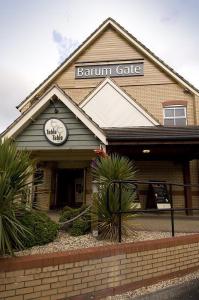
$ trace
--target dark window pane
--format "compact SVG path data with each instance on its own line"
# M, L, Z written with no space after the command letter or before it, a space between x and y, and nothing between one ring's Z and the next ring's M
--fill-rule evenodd
M186 118L180 118L175 120L176 126L186 126Z
M174 126L174 119L164 119L164 125L167 126Z
M165 117L174 117L174 109L173 108L171 109L165 108Z
M185 115L185 109L183 108L176 108L175 111L175 116L180 116L184 117Z

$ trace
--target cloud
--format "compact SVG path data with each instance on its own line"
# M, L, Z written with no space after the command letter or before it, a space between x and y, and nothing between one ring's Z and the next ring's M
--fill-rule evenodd
M55 30L54 29L52 34L53 40L56 44L58 49L59 55L59 63L60 63L67 57L76 49L79 44L79 42L70 38L64 36L59 32Z
M163 16L160 20L160 22L164 23L171 22L175 22L177 19L179 15L179 11L178 10L174 10L168 13L168 14Z
M62 35L57 31L55 29L53 32L53 39L55 43L61 44L63 39Z

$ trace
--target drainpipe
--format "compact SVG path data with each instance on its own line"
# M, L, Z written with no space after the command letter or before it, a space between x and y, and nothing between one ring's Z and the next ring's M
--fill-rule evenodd
M98 237L98 220L97 213L95 210L95 214L91 214L91 226L92 234L94 237ZM98 191L97 185L97 181L93 180L95 181L92 181L92 201L96 201L96 199ZM91 207L91 210L97 209L95 207Z

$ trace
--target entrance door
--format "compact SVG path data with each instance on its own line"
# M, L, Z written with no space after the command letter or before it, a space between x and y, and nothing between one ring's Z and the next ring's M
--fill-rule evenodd
M64 206L77 207L81 206L83 202L83 181L84 173L82 169L58 169L57 174L57 182L56 203L56 208L63 208Z

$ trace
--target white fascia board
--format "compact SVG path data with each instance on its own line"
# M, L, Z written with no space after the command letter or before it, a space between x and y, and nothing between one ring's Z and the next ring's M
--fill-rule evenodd
M13 125L13 127L8 130L3 137L3 139L8 138L14 137L15 135L31 121L31 119L34 119L34 116L38 114L41 110L55 94L61 102L62 101L76 116L76 117L84 123L86 127L90 129L93 133L102 143L106 145L108 144L106 138L106 137L97 127L67 98L67 96L56 87L54 87L48 91L38 102L37 104L32 107L32 109L25 114L17 123Z
M153 118L143 109L135 102L133 98L132 98L127 94L118 86L109 78L107 78L89 95L80 105L80 106L83 110L83 107L100 91L106 84L110 84L125 100L133 106L143 115L154 125L161 125Z

